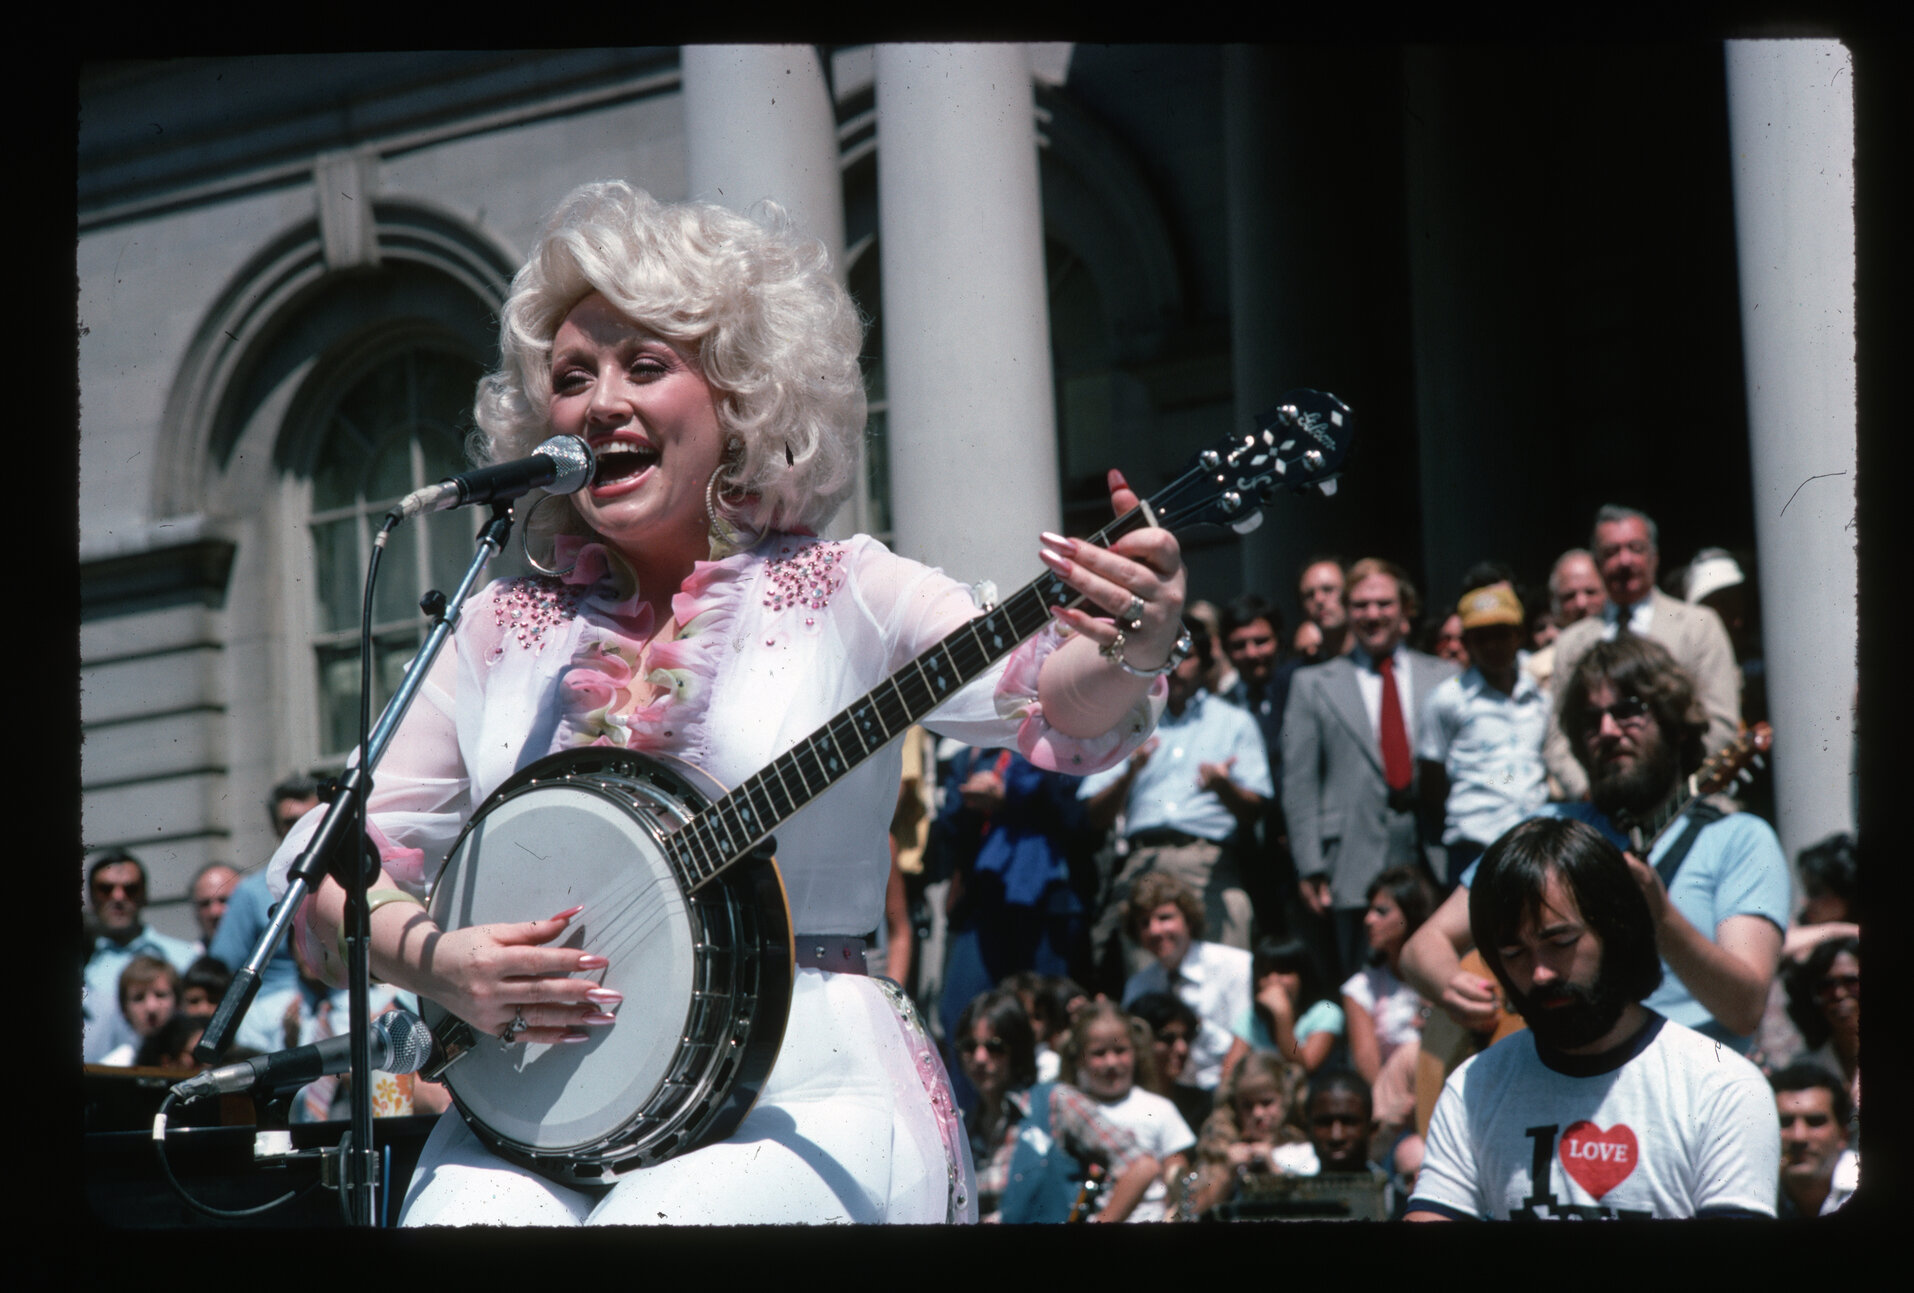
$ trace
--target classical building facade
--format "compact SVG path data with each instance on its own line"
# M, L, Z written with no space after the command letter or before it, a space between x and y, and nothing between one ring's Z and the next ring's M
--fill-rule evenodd
M210 59L89 66L82 71L76 267L78 283L83 848L132 847L154 872L155 923L186 933L185 885L204 861L257 866L272 850L264 797L290 771L338 768L358 729L360 595L370 535L395 496L462 466L474 379L496 358L495 311L545 212L579 182L624 177L666 199L779 200L830 247L871 325L866 361L873 405L864 488L837 523L1005 591L1035 574L1038 530L1091 531L1106 517L1103 470L1118 465L1146 492L1297 385L1331 389L1356 407L1360 435L1337 497L1280 497L1255 536L1189 535L1193 595L1220 600L1254 587L1294 612L1294 569L1315 551L1396 558L1442 603L1471 562L1496 556L1537 582L1605 500L1638 505L1659 518L1666 565L1713 544L1755 552L1770 604L1826 606L1835 634L1853 637L1853 355L1808 356L1783 300L1852 253L1852 228L1803 237L1802 200L1838 204L1840 179L1789 186L1829 159L1847 166L1839 95L1775 94L1842 58L1838 44L1795 43L1547 50L1029 46L721 47ZM1768 624L1770 693L1807 697L1788 720L1834 754L1776 762L1798 794L1777 793L1791 847L1848 822L1849 705L1855 677ZM384 562L372 615L374 694L382 702L422 634L421 592L452 588L471 555L477 516L460 511L401 527ZM1807 408L1818 422L1809 471L1779 429ZM1761 258L1778 278L1751 280L1749 239L1767 239Z

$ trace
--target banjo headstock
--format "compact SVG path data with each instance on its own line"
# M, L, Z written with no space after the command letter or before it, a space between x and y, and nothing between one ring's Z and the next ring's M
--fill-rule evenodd
M1353 417L1348 407L1332 394L1302 387L1286 393L1276 407L1259 416L1257 431L1226 436L1194 456L1182 476L1150 500L1162 524L1172 529L1203 523L1227 526L1240 533L1249 533L1262 522L1262 509L1279 487L1298 492L1314 487L1326 495L1333 494L1353 435Z

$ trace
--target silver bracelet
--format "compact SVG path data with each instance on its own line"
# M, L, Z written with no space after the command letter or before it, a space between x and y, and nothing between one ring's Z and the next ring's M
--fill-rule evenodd
M1166 660L1161 666L1151 669L1139 669L1129 664L1122 654L1123 638L1120 631L1117 640L1110 645L1116 650L1105 649L1102 654L1126 673L1137 678L1152 679L1167 675L1192 653L1194 644L1190 631L1186 627L1173 644Z

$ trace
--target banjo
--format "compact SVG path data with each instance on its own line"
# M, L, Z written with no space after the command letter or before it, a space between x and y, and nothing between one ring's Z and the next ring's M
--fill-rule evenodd
M608 1187L622 1175L731 1134L749 1111L777 1059L797 964L788 904L770 845L776 827L1051 621L1051 609L1082 598L1053 574L1046 574L947 636L737 787L728 789L683 760L600 747L556 753L529 764L490 795L459 835L433 888L427 910L443 930L514 920L551 899L586 908L556 945L607 957L601 984L624 994L618 1026L573 1045L502 1044L426 999L420 1005L441 1052L424 1076L444 1080L461 1115L493 1152L570 1188ZM1230 436L1195 456L1176 480L1088 540L1103 546L1145 525L1176 529L1204 523L1251 531L1276 486L1333 493L1352 430L1350 410L1331 394L1297 389L1251 433Z

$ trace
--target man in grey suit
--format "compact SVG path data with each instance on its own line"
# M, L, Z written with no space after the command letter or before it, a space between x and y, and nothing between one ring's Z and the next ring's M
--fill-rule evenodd
M1430 868L1432 834L1418 818L1413 725L1435 685L1459 672L1455 665L1404 646L1407 611L1416 595L1403 570L1390 562L1367 558L1349 567L1344 593L1354 648L1347 654L1295 672L1282 725L1282 801L1302 897L1311 914L1328 921L1334 934L1329 967L1342 979L1358 971L1367 948L1362 923L1370 883L1386 869L1407 864Z
M1660 642L1689 676L1709 719L1703 747L1711 755L1739 736L1741 675L1728 634L1717 613L1705 606L1693 606L1663 593L1655 586L1659 567L1658 534L1654 521L1639 511L1606 504L1596 514L1590 548L1609 598L1602 611L1567 627L1555 641L1553 677L1566 680L1589 648L1626 630ZM1565 799L1574 802L1588 797L1589 780L1563 735L1558 714L1552 717L1543 760Z

